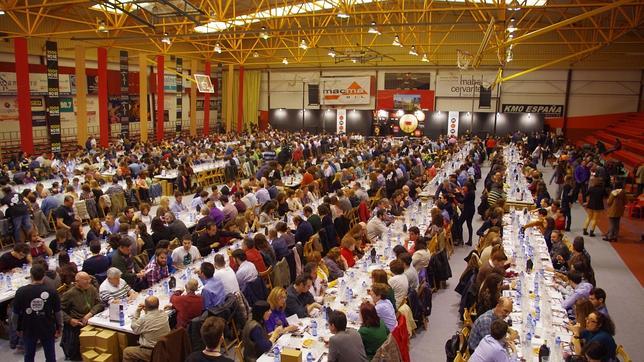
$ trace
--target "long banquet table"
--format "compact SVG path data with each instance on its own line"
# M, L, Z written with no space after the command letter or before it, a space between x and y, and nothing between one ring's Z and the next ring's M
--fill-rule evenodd
M545 343L551 350L550 362L556 362L563 361L563 356L571 351L571 334L566 327L570 323L566 311L562 306L565 295L571 291L559 283L555 277L547 246L542 234L534 228L528 228L523 234L521 226L529 221L529 214L512 209L508 214L504 215L503 246L506 253L513 262L512 267L507 271L512 272L516 275L509 280L514 288L502 292L504 296L512 298L513 302L513 311L510 317L512 328L518 331L519 342L516 353L512 358L523 358L526 362L538 361L538 351L541 345ZM527 270L528 260L532 260L533 267L531 271Z

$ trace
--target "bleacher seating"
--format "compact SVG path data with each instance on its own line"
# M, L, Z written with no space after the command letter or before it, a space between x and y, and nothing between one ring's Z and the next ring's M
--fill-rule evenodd
M632 113L626 114L618 120L607 124L605 128L585 137L577 142L577 145L590 144L594 145L599 139L605 144L607 149L611 149L614 145L616 137L620 139L622 144L622 149L606 155L606 158L617 160L623 162L626 168L630 171L634 171L640 164L644 163L644 112L639 113Z

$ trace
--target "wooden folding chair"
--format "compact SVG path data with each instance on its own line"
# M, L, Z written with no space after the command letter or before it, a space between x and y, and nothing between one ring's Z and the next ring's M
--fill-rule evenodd
M628 354L625 350L623 346L624 345L619 344L616 350L616 355L619 359L620 361L625 362L632 362L632 360Z
M273 289L271 277L273 269L272 265L268 268L263 272L260 272L259 275L264 281L268 289L269 290Z

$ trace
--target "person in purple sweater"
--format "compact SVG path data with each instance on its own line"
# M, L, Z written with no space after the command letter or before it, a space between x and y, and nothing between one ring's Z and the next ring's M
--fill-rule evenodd
M583 201L582 199L582 203L585 203L585 196L588 186L588 182L590 178L590 169L588 168L587 161L583 160L575 168L573 174L575 181L575 185L572 197L571 204L578 200L578 195L581 190Z

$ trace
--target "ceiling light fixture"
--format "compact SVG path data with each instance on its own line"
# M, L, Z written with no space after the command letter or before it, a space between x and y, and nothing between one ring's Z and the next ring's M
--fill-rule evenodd
M171 45L171 41L168 35L168 33L164 33L164 37L162 38L161 42L167 44L167 45Z
M394 46L402 47L403 46L400 41L399 35L395 35L395 37L392 43L393 47Z
M510 11L520 11L521 9L521 4L516 0L512 0L508 5L507 10Z
M283 57L282 63L286 65L290 64L289 63L286 57L284 59Z
M510 33L516 32L517 28L515 24L515 18L511 18L507 28L507 31Z
M377 35L381 35L382 34L378 29L375 21L372 21L368 30L368 33Z
M357 63L358 60L356 58L352 58L351 60L354 64Z
M412 45L411 49L409 51L409 55L415 56L419 56L418 55L415 45Z
M511 44L506 53L506 63L508 63L512 61L513 59L513 47Z
M214 46L214 51L217 53L222 53L222 49L219 43L216 43L215 48Z
M335 48L330 48L329 52L328 53L329 56L333 58L335 58L337 54L336 53L334 49Z
M5 15L5 11L1 9L0 10L0 15Z
M426 53L424 53L421 60L423 62L429 62L429 60Z
M343 19L347 19L351 16L350 15L341 10L337 13L337 17Z
M308 47L307 43L303 38L300 43L299 48L303 49L304 50L308 49Z
M261 28L260 37L265 40L267 40L270 36L266 30L267 30L265 26L262 26Z
M260 56L258 52L256 50L253 54L254 59L255 58L258 58Z
M100 32L105 33L109 32L105 23L103 20L100 20L98 23L98 29L96 29Z

